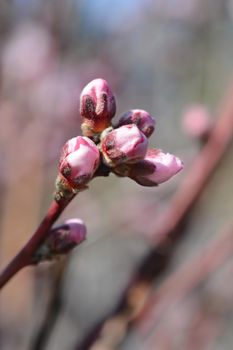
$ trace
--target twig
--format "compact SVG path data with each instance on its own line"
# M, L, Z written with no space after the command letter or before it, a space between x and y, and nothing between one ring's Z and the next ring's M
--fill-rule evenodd
M219 237L215 238L211 244L207 246L204 250L193 259L186 266L181 268L163 283L145 305L143 310L136 321L143 330L144 335L146 338L151 331L152 325L155 325L158 320L164 315L166 315L168 310L172 305L176 304L190 293L195 288L220 267L226 260L232 256L233 248L233 223L230 228L222 233Z
M62 197L58 196L58 200L53 200L48 210L46 215L39 226L35 232L29 240L25 245L6 267L0 275L0 289L20 270L28 265L32 265L32 258L34 253L39 245L43 242L55 221L57 220L66 207L76 195L75 193L71 193L69 189L69 194ZM102 162L99 167L96 171L92 178L94 178L102 176L107 177L111 171ZM82 189L89 188L84 186Z
M30 349L35 350L41 350L45 347L51 332L54 326L61 311L62 304L61 303L61 286L64 273L67 263L67 256L64 261L64 259L54 266L52 268L52 276L49 277L52 278L52 284L47 308L46 313L43 318L43 320L34 337L31 344Z
M208 311L204 310L197 310L195 317L191 326L191 331L188 336L187 342L185 346L187 350L191 350L200 349L205 350L209 349L213 346L216 339L220 334L222 330L224 324L223 320L217 312L216 314L212 313L208 314Z
M199 196L203 190L205 185L223 156L228 146L232 139L233 133L233 87L231 87L223 103L219 113L219 117L211 133L208 141L200 153L194 161L191 167L176 193L170 202L168 209L158 215L156 222L156 228L152 235L152 239L156 245L161 244L169 237L170 240L171 234L178 226L195 203Z
M179 301L208 276L218 268L232 255L233 247L233 224L231 227L217 238L200 254L189 262L189 264L182 268L174 274L159 287L155 293L153 299L150 299L139 317L143 319L146 313L147 317L155 312L157 318L164 313L164 308L167 308L169 304ZM153 316L153 322L155 322L155 318ZM144 329L149 328L145 325Z
M50 206L45 217L35 232L26 244L6 267L0 275L0 289L3 288L6 283L20 270L24 267L31 264L31 259L35 251L38 246L44 239L48 233L54 223L66 207L74 197L74 194L71 198L62 199L59 201L53 201Z

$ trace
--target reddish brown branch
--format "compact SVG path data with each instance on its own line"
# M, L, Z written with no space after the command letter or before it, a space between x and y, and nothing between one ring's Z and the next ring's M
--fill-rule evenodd
M0 289L20 270L24 267L32 264L32 257L40 243L43 241L54 223L66 207L71 201L74 198L75 194L62 198L57 201L54 200L49 208L45 217L35 232L29 240L25 245L0 274ZM108 176L110 171L108 168L101 163L99 167L93 177Z
M218 269L228 258L232 256L233 248L233 223L232 226L218 237L199 254L184 267L182 267L162 284L148 301L144 307L142 312L138 316L138 320L141 320L144 324L144 330L149 329L149 325L145 320L145 314L148 320L153 320L154 325L157 319L166 313L166 310L170 305L178 302L202 282L212 273Z
M233 133L233 86L229 91L222 106L219 113L219 117L211 133L208 141L200 153L194 161L186 176L180 186L178 190L170 202L169 206L166 210L159 214L155 221L156 225L152 237L155 244L161 244L174 231L195 203L213 172L220 161L232 139Z
M48 233L54 223L74 196L68 199L63 199L58 202L54 201L51 204L45 217L35 232L26 244L6 267L0 275L0 289L20 270L24 267L31 264L31 259L35 251L38 246L44 239Z
M233 255L233 223L228 230L223 232L220 236L216 238L199 254L189 262L186 266L181 268L164 282L147 302L137 320L138 325L143 329L143 333L147 341L148 345L153 343L153 336L148 338L149 333L151 333L151 329L156 326L157 322L163 317L168 314L168 309L178 303L187 296L190 292L204 281Z

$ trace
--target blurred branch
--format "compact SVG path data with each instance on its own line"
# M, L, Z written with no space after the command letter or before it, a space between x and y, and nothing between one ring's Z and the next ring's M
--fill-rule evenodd
M209 275L217 270L226 260L232 256L233 250L233 223L230 228L222 233L205 248L201 254L199 254L193 259L185 267L181 267L178 271L171 276L163 283L161 285L154 294L152 299L151 297L144 307L144 309L138 317L137 322L141 323L145 334L149 332L152 325L154 325L158 319L164 315L170 306L175 304L185 297L195 288L206 279Z
M185 178L169 204L168 208L158 215L155 219L155 230L151 238L154 247L144 259L137 271L128 288L123 295L119 304L115 311L98 324L87 336L83 341L81 345L77 345L76 349L97 349L105 346L106 349L112 349L116 348L126 335L128 329L141 313L144 308L149 297L152 281L162 273L166 269L176 244L182 236L183 232L183 225L190 211L193 207L203 190L208 180L213 173L228 147L233 135L233 87L231 87L226 96L220 109L219 118L211 133L208 141L193 163ZM120 318L121 327L116 326Z
M196 313L193 322L190 333L189 331L186 347L187 350L194 350L198 348L203 349L209 349L213 346L216 339L222 330L224 321L220 318L218 313L216 314L207 311L200 308Z
M166 243L166 239L171 240L172 237L180 223L182 222L201 194L207 182L224 155L226 150L232 139L233 133L233 87L231 87L226 96L219 113L219 117L211 133L208 141L198 156L197 156L176 193L171 200L167 209L158 215L156 219L156 228L152 236L154 244L158 245Z
M30 349L35 350L41 350L44 348L52 330L60 313L62 305L61 303L60 294L63 275L67 264L67 256L65 258L57 264L52 268L52 277L50 274L50 278L52 278L52 285L50 289L50 295L47 308L43 320L41 324L36 331L34 338L30 347Z
M164 307L168 305L168 301L176 302L189 293L193 288L206 279L208 275L209 275L222 265L232 254L233 248L233 223L230 228L224 232L206 247L204 251L195 258L187 265L183 267L164 282L157 290L154 295L153 300L150 300L147 305L145 305L142 315L149 312L153 312L151 307L156 306L159 310L157 315L164 313Z

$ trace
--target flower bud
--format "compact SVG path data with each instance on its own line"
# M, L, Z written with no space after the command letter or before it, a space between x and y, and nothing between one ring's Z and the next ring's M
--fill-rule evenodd
M147 112L143 110L138 109L134 109L124 113L119 120L118 124L118 127L123 125L134 124L148 137L150 137L153 132L155 128L155 119Z
M185 112L182 119L182 125L184 130L187 134L193 138L199 139L202 143L207 141L211 131L212 131L213 125L210 113L206 107L201 105L197 105L192 107L191 107L187 110Z
M63 148L62 153L60 160L59 169L60 174L64 177L72 188L76 188L81 187L90 181L99 164L100 156L98 148L93 141L86 137L78 136L67 141Z
M101 146L104 159L107 165L113 167L119 164L126 163L135 163L144 158L147 149L148 143L147 139L144 134L140 131L136 125L128 125L122 126L110 132L103 138Z
M115 98L113 94L111 89L106 81L102 79L95 79L85 86L85 87L82 91L80 98L80 113L84 120L82 126L83 135L91 137L92 136L103 131L106 128L111 125L111 120L115 114L116 110L116 105Z
M70 232L69 237L70 241L74 242L77 244L81 243L82 241L86 239L86 227L83 221L79 218L74 218L66 220L64 224L67 225L68 225Z
M155 186L164 182L168 180L181 170L183 169L183 164L181 160L177 157L173 155L168 153L164 153L158 149L149 149L146 154L145 161L152 163L155 167L153 172L147 175L137 174L134 170L134 172L130 177L140 184L144 186Z
M32 263L37 263L42 261L49 260L57 256L66 254L75 247L84 241L86 237L86 227L81 219L71 219L66 221L63 225L51 229L47 237L43 243L39 246L32 259Z

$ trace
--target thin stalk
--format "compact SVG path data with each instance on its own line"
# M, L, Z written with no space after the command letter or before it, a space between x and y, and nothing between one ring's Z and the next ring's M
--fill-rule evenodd
M73 198L74 198L75 194L71 197L62 199L58 201L53 200L48 210L46 215L40 224L35 232L29 240L13 259L11 261L0 274L0 289L2 289L9 280L18 272L23 268L31 264L31 260L33 255L37 248L43 241L46 237L52 226Z

